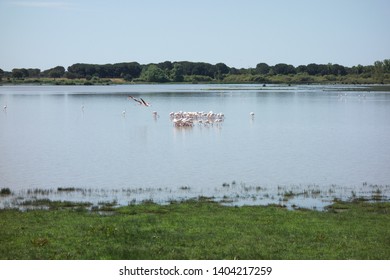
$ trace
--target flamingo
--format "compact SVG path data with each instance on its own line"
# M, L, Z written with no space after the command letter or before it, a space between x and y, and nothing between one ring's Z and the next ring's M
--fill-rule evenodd
M145 101L141 98L140 99L142 103L142 105L146 106L147 107L151 106L151 104Z
M139 99L138 99L132 96L128 96L128 98L130 98L137 102L138 104L144 106L148 107L152 105L141 98Z
M142 101L141 101L138 99L132 96L128 96L128 99L130 99L130 98L137 102L138 103L140 104L138 105L143 105Z

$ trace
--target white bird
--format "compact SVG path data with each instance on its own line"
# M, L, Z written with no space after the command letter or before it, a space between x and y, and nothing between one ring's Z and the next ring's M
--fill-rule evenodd
M255 114L253 113L255 112L251 112L250 115L252 118L253 118Z
M122 110L122 114L124 118L126 114L126 113L125 109L123 112Z

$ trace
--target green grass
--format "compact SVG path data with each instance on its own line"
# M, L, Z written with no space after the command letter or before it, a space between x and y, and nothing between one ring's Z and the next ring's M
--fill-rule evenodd
M151 202L112 209L107 215L81 209L77 203L73 209L66 204L55 203L55 210L32 210L24 212L17 210L0 210L0 259L164 259L390 259L390 203L369 203L358 200L352 203L337 202L324 212L303 209L291 211L275 206L255 206L229 207L204 199L181 202L173 202L168 205L157 205Z

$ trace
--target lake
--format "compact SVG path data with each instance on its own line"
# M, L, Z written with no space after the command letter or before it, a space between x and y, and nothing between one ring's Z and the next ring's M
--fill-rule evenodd
M53 86L0 86L0 188L10 188L14 195L0 198L1 207L11 207L24 199L45 197L68 200L113 201L123 205L148 200L162 203L202 196L207 196L231 205L276 203L286 205L321 209L335 198L348 199L356 196L390 198L390 91L368 91L364 86L318 85L283 86L277 85L177 85ZM190 127L175 127L169 113L178 111L224 113L223 122L205 125L196 123ZM141 106L128 95L150 102L151 107Z

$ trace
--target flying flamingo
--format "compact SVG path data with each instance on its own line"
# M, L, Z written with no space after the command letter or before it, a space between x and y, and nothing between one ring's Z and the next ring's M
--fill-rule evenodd
M141 101L138 99L132 96L128 96L128 99L130 99L130 98L137 102L138 103L140 104L138 105L143 105L142 101Z
M148 107L152 105L141 98L139 99L132 96L128 96L128 98L130 98L137 102L138 104L144 106Z
M142 105L146 106L147 107L151 106L151 104L145 101L141 98L140 99L142 103Z

